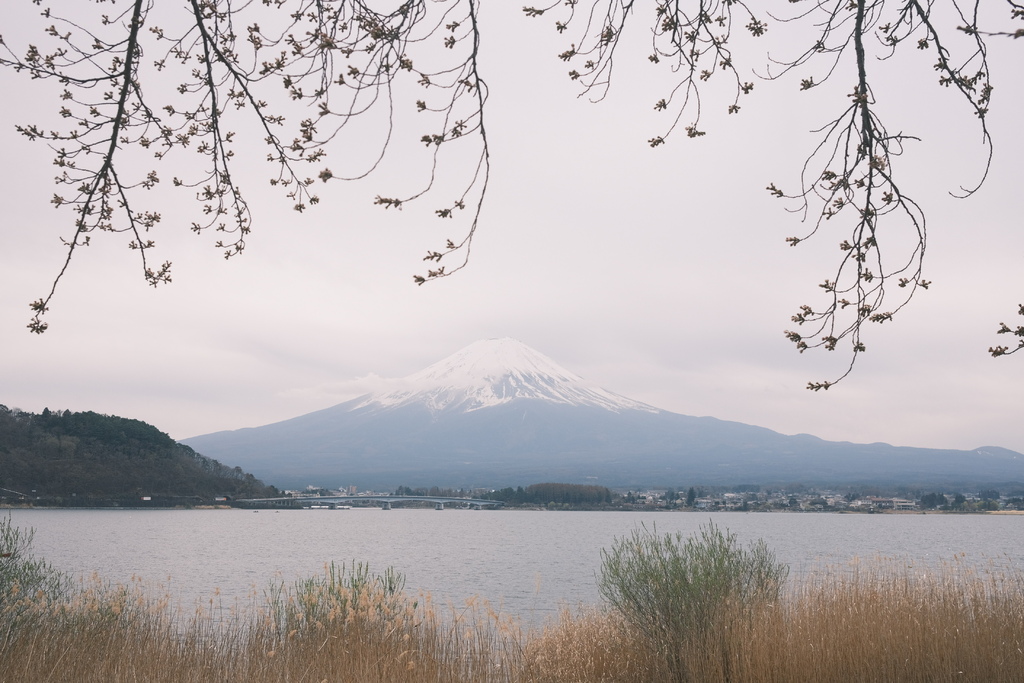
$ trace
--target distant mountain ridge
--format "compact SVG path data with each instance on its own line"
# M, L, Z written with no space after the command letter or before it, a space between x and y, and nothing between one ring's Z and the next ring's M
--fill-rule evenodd
M761 427L668 412L594 386L542 354L511 338L479 341L434 364L395 383L394 388L274 424L194 437L183 441L200 452L239 465L280 486L344 485L389 489L399 485L424 486L499 487L553 481L634 487L691 484L879 483L933 485L1024 482L1024 455L1003 448L987 447L969 451L893 447L889 445L829 442L807 434L786 436Z

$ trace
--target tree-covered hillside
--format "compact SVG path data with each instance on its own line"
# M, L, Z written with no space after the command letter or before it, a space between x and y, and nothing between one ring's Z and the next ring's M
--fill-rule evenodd
M90 412L55 412L45 409L39 414L12 410L0 404L0 490L0 498L17 499L19 494L55 504L88 504L92 501L140 501L148 497L152 503L210 499L218 496L259 497L272 495L277 492L238 467L232 468L197 453L145 422Z

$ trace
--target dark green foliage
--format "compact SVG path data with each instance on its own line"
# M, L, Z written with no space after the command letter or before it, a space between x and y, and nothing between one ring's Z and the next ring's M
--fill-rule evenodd
M0 488L0 496L18 498L17 494L51 504L88 505L99 501L138 501L145 496L161 502L196 502L217 496L258 497L274 495L276 491L238 468L231 468L197 453L145 422L90 412L52 412L46 409L40 414L12 411L0 405Z
M933 492L933 493L924 494L920 499L920 507L923 509L933 509L948 506L948 501L943 494Z
M470 492L460 488L444 488L435 486L414 488L402 485L395 489L394 495L401 496L426 496L441 497L464 498L472 497Z
M573 507L597 507L612 504L613 494L607 487L600 486L557 483L540 483L529 485L525 489L521 486L514 489L510 487L492 492L483 496L485 499L502 501L509 505L547 505L551 503Z

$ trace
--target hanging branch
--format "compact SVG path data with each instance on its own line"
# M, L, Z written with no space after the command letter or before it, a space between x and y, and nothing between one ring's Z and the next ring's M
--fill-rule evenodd
M1014 328L1012 328L1006 324L1001 322L996 334L1009 334L1018 338L1016 347L1012 349L1004 345L995 346L989 348L989 353L994 357L999 357L1013 354L1024 348L1024 326L1020 325ZM1019 305L1018 314L1024 317L1024 304Z
M414 108L424 118L422 142L430 156L429 170L415 192L377 194L375 205L398 209L432 192L452 145L472 147L456 194L433 212L441 219L457 221L456 236L423 258L431 264L416 284L448 276L466 266L488 188L490 160L484 112L488 92L480 68L480 0L400 0L390 5L356 0L185 0L159 5L188 12L158 16L155 0L132 0L130 8L114 17L99 13L108 3L94 0L94 5L74 5L63 17L45 7L43 41L16 49L0 37L0 66L61 84L61 131L28 124L16 129L29 139L46 141L54 152L58 183L72 192L55 194L51 203L74 214L64 262L48 294L32 303L31 331L45 332L44 316L75 254L100 232L129 233L128 248L138 251L145 280L153 285L170 281L170 261L152 270L148 264L161 214L146 193L160 184L157 165L139 170L124 159L131 149L162 163L171 158L185 171L170 184L188 191L196 203L192 231L223 233L216 244L228 259L243 251L254 220L237 180L235 147L252 130L267 147L270 181L300 213L319 203L315 183L364 179L379 169L395 141L395 112ZM801 170L799 189L788 193L771 184L767 188L811 224L805 235L787 238L791 246L838 229L840 256L822 285L823 303L801 306L786 336L801 350L849 348L851 361L837 379L808 383L811 390L827 389L848 374L864 349L864 324L889 322L928 281L923 276L927 237L925 211L904 189L895 167L914 135L886 129L887 110L872 85L880 66L890 69L907 45L934 55L938 85L956 94L975 116L988 157L979 177L955 194L968 197L985 181L993 153L987 118L991 97L986 39L1024 36L1024 29L1004 30L981 25L979 0L796 0L778 4L790 14L772 14L760 3L729 0L559 0L547 6L522 8L527 18L554 18L554 28L571 42L557 57L569 67L568 76L593 102L603 100L611 86L622 38L638 20L651 40L646 62L669 75L668 86L652 104L670 119L648 142L663 147L680 127L690 139L705 136L705 88L711 80L729 82L723 111L734 114L754 85L737 63L738 41L764 38L771 22L804 27L806 37L785 60L768 57L766 81L797 77L802 91L811 91L830 79L853 77L848 97L818 134ZM374 120L380 128L371 160L355 168L329 168L328 158L345 163L366 137L356 123ZM1011 22L1024 21L1024 4L1006 0ZM992 356L1009 355L1023 346L992 346ZM1024 338L1024 329L1002 325L998 332Z
M789 60L770 59L767 80L779 80L795 71L801 73L800 90L811 90L851 67L856 76L842 113L814 132L821 137L801 168L799 191L787 194L773 183L767 187L774 196L797 202L793 210L813 222L807 234L786 239L793 247L828 229L841 230L840 256L831 276L818 286L827 297L821 306L802 305L792 320L799 328L784 333L800 352L813 348L838 349L842 343L851 351L846 369L835 379L807 383L810 390L826 389L849 374L866 345L862 339L865 324L890 322L919 289L927 289L931 283L923 277L927 237L925 212L902 188L893 165L914 135L888 132L872 87L874 65L892 59L906 42L935 54L939 84L958 93L976 117L988 155L980 178L956 195L968 197L985 181L991 161L992 141L985 121L992 92L984 36L1009 34L981 31L975 2L968 13L962 0L922 3L917 0L816 0L798 4L796 15L757 15L749 5L737 0L659 0L646 20L654 48L648 58L653 65L667 65L674 77L669 95L655 103L655 109L674 113L666 132L648 140L652 147L663 145L682 120L688 137L703 137L701 88L719 73L727 74L737 89L726 107L730 114L740 111L739 98L755 87L741 76L733 50L735 25L743 24L749 37L760 38L770 29L766 19L807 28L804 46ZM559 58L579 66L568 73L594 101L602 99L610 86L615 52L635 6L629 0L595 0L586 14L577 1L523 9L530 18L557 13L555 28L576 38ZM1020 5L1010 0L1011 19L1024 19Z
M833 350L844 339L851 351L848 367L837 379L807 383L810 390L827 389L850 373L859 355L867 349L862 339L864 323L889 323L920 289L928 289L931 283L922 276L927 238L925 213L916 201L906 194L895 179L894 160L905 152L905 143L918 138L902 133L890 134L881 119L871 85L870 64L891 59L900 45L915 39L917 50L935 50L940 85L955 88L976 114L988 154L980 181L960 196L972 194L983 182L991 161L992 143L985 120L991 92L985 46L974 31L973 52L956 67L930 11L915 0L850 0L817 4L816 11L826 13L816 46L787 63L775 78L809 62L819 52L833 55L825 82L851 45L857 78L847 112L819 131L825 136L803 166L800 192L793 198L772 184L768 188L775 196L799 200L805 216L813 203L819 213L810 233L786 239L794 247L823 229L826 223L850 226L849 236L838 245L843 255L833 276L818 286L829 296L824 307L801 306L792 321L811 330L786 331L786 336L802 352L812 347ZM878 58L870 56L866 41L874 35L884 50ZM910 231L909 248L886 249L886 245L897 244ZM800 82L803 91L821 85L811 77Z
M161 183L156 166L140 174L122 158L130 150L143 151L164 164L178 156L172 188L184 188L197 204L191 230L200 235L212 230L224 236L215 243L228 259L243 252L254 219L238 181L235 145L253 146L241 131L260 131L272 173L269 179L300 213L319 203L315 182L364 179L378 169L394 141L395 87L401 82L404 93L427 92L418 100L406 94L396 104L423 113L428 129L421 139L431 149L432 165L421 189L405 197L377 197L375 204L398 208L429 193L439 172L442 150L452 143L472 141L480 151L459 195L434 213L449 220L471 207L459 220L462 236L427 256L435 263L458 251L464 257L455 269L433 268L419 282L449 274L465 265L479 219L489 175L489 154L482 114L487 92L479 68L478 0L410 0L383 11L362 0L182 0L188 17L158 15L154 0L134 0L131 10L113 17L79 7L79 14L98 13L85 23L44 8L46 48L32 44L22 53L0 38L0 64L36 79L51 79L64 85L60 113L65 129L47 130L37 124L17 127L25 137L49 143L61 172L56 182L76 189L72 198L55 195L53 205L75 211L74 234L67 240L65 260L47 295L33 303L29 330L42 334L49 325L43 320L78 247L88 245L95 231L131 233L128 247L140 253L144 276L151 285L170 282L171 262L151 270L147 259L156 242L148 237L162 219L146 192ZM344 173L327 166L328 151L364 144L366 138L353 124L362 119L385 122L374 157L362 167ZM436 68L414 67L413 52Z

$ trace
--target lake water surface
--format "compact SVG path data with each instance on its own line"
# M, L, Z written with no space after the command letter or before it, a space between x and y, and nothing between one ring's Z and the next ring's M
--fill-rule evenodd
M169 590L185 607L219 593L225 605L263 592L273 579L291 581L321 572L326 563L366 562L377 572L390 566L406 575L409 592L429 591L436 601L460 604L473 595L485 599L509 613L537 622L555 614L561 605L597 604L600 600L595 583L603 549L641 524L658 531L691 533L710 521L735 533L742 544L762 537L796 575L822 563L843 564L855 558L890 557L920 565L936 564L962 554L961 561L982 566L992 562L1024 569L1024 516L1010 515L578 512L396 509L387 511L375 508L344 510L11 510L14 526L35 528L34 552L59 569L76 576L100 575L105 580L124 583L136 577L152 590Z

